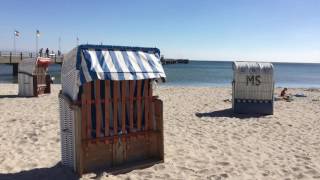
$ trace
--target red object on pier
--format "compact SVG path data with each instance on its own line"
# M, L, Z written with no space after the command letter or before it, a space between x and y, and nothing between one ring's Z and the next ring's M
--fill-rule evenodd
M51 59L49 58L38 57L37 60L36 64L44 66L48 66L48 65L53 63Z

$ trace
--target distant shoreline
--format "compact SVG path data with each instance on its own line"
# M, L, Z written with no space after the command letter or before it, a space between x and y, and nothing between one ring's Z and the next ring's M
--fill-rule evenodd
M233 84L221 84L203 85L189 85L177 84L173 84L161 83L163 84L158 84L156 88L161 88L159 89L166 88L204 88L223 88L230 89L231 91L232 85ZM277 89L281 89L285 87L290 89L299 90L306 90L304 91L313 90L319 90L320 92L320 85L319 87L317 86L314 87L310 86L309 87L305 86L298 87L300 86L293 86L287 85L289 86L281 85L275 85L276 90ZM0 85L6 86L7 85L18 85L18 83L14 83L2 82L0 80ZM61 85L61 83L55 83L52 85L57 86Z
M320 64L320 62L287 62L271 61L256 61L258 62L267 62L279 64ZM217 62L228 63L232 62L231 63L235 61L245 61L243 60L203 60L189 59L189 62ZM256 62L254 61L246 60L250 62Z

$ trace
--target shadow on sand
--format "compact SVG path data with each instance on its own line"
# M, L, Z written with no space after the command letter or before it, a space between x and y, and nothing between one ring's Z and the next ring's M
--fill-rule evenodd
M1 174L0 172L0 179L3 180L75 180L79 179L79 176L74 173L70 168L64 166L59 163L54 166L49 168L39 168L25 171L17 172L19 173Z
M0 99L5 98L34 98L34 96L27 96L13 95L0 95Z
M21 96L15 95L0 95L0 99L3 98L19 98Z
M233 109L229 108L230 109L225 109L211 112L203 113L195 113L196 116L200 118L203 117L220 117L237 118L243 119L252 118L257 118L266 116L268 115L258 114L238 114L233 112Z

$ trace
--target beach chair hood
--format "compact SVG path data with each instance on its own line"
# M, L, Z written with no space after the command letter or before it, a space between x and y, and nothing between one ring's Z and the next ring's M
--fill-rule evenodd
M234 85L235 89L234 96L237 99L245 99L266 100L270 100L273 98L274 78L274 68L271 63L263 62L233 62L234 78Z
M160 61L160 53L159 49L155 48L128 47L124 46L88 45L80 45L69 52L65 57L63 62L61 79L62 83L62 91L74 100L76 99L81 85L85 83L97 80L112 80L116 81L129 80L157 79L166 77Z
M34 75L36 72L36 67L39 66L48 67L48 65L52 63L52 62L50 58L45 58L39 57L37 58L32 58L24 59L19 65L19 72L28 74L30 75Z
M233 68L235 75L242 74L261 74L273 76L273 69L274 69L272 64L267 62L243 62L239 61L233 63Z

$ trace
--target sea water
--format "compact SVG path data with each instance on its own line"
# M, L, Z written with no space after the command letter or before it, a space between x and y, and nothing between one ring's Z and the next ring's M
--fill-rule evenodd
M222 87L231 86L231 82L233 77L232 62L212 61L191 61L187 64L171 64L163 65L167 78L166 83L162 86L189 86ZM320 64L312 63L273 63L275 68L275 79L276 87L289 87L320 88ZM17 78L12 76L12 67L8 65L0 65L0 83L17 83ZM57 64L49 66L49 73L55 78L54 83L60 83L60 74L61 66Z

